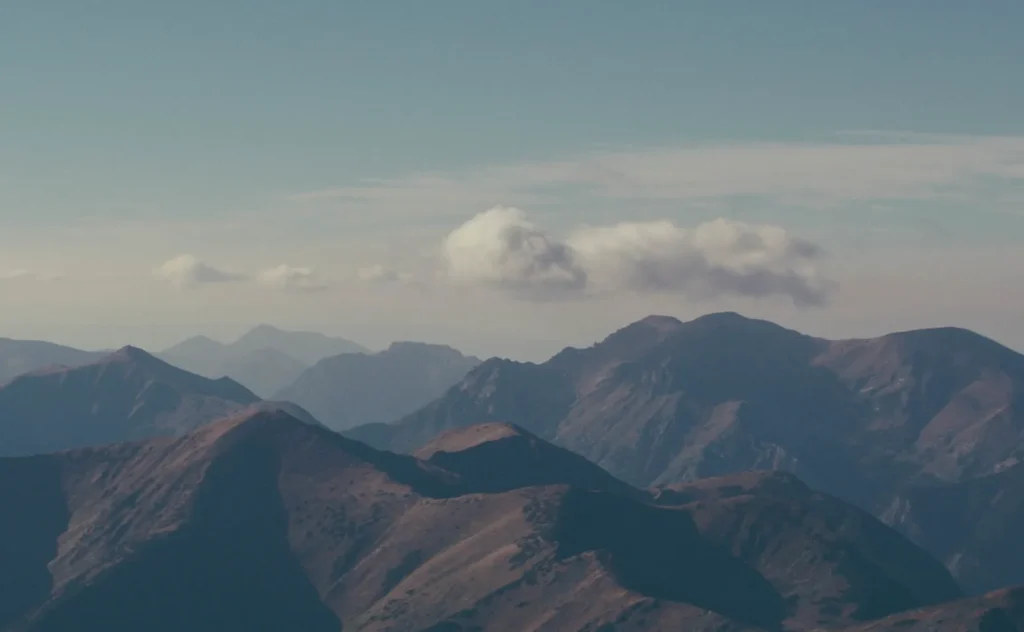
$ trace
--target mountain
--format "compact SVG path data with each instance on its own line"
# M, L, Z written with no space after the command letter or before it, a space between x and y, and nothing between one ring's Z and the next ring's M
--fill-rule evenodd
M397 342L377 354L347 353L323 359L299 376L294 383L275 394L274 399L297 402L331 428L342 430L364 423L392 421L414 411L440 396L481 362L478 358L465 356L448 346L409 342Z
M174 367L134 347L126 347L96 362L75 368L58 368L22 375L0 388L0 455L18 455L57 451L76 447L105 444L160 435L180 434L197 426L258 403L259 399L251 392L228 378L209 380Z
M477 480L471 469L456 473L429 462L377 450L278 412L261 412L225 419L184 435L34 457L0 459L0 630L7 632L121 631L342 630L546 630L794 630L853 624L868 616L882 616L960 598L960 591L942 566L863 512L806 491L796 481L725 480L701 484L705 498L692 505L661 506L606 489L559 484L516 488L513 476ZM515 428L505 426L447 438L438 454L493 442L519 452ZM566 454L556 448L534 446L556 462ZM761 498L762 487L779 487Z
M0 384L5 384L18 375L56 366L78 366L92 362L102 357L103 353L86 351L42 341L29 341L0 338Z
M368 352L366 348L352 341L315 332L282 330L265 324L254 327L230 345L240 351L258 351L262 349L275 349L307 365L311 365L324 358L344 353Z
M908 331L871 339L833 341L813 337L733 313L721 313L684 323L670 317L652 316L621 329L588 349L566 349L541 365L489 359L433 403L395 423L354 428L349 435L382 448L411 452L444 430L489 421L509 422L581 455L634 486L645 487L751 470L787 470L814 486L880 515L886 514L903 490L929 484L955 484L998 473L1024 457L1024 356L970 331L953 328ZM972 578L969 588L977 594L1003 585L994 576ZM1011 579L1024 585L1023 566ZM933 537L917 533L918 543L932 542ZM999 562L986 559L980 565L993 569ZM942 530L941 523L920 528Z
M187 370L212 378L230 376L262 396L269 396L292 382L308 367L323 358L342 353L367 351L363 347L350 341L312 332L286 331L267 325L259 325L228 345L203 336L193 337L158 354L162 359Z

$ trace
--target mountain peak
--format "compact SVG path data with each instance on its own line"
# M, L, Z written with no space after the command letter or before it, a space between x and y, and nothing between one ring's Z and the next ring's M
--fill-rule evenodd
M893 333L885 336L881 340L898 341L909 351L926 351L938 349L949 351L968 350L975 351L982 350L989 353L1020 355L1011 349L983 335L965 328L950 326L911 330Z
M691 329L698 328L759 332L776 331L791 331L782 326L767 320L749 317L734 311L707 313L684 324L683 327Z
M380 354L399 354L420 357L420 356L429 357L434 360L441 359L460 359L467 358L460 351L448 345L409 341L396 341L391 343L385 351Z
M247 333L252 334L269 334L286 333L284 329L265 323L261 323L251 328Z
M621 353L632 354L659 343L681 330L684 324L674 317L659 315L651 315L632 323L614 332L608 336L596 346L605 348L608 352L614 355Z
M129 361L135 363L151 363L155 365L165 365L167 364L141 348L130 345L127 345L110 354L107 358L107 361L115 362L122 361Z
M721 312L714 312L702 315L689 322L696 323L701 322L717 324L737 324L753 322L765 322L745 316L735 311L725 311Z
M679 328L683 323L677 318L670 316L653 314L643 318L633 324L651 328L661 331L671 331Z

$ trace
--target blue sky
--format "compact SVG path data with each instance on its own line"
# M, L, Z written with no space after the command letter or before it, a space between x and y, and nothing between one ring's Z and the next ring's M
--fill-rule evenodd
M102 347L126 340L156 348L195 330L225 337L261 320L346 334L378 345L398 336L446 340L480 353L543 355L563 342L585 342L645 311L668 311L684 317L730 306L828 335L858 335L948 322L972 327L1024 347L1018 274L1024 228L1024 83L1018 80L1024 5L1011 1L796 2L437 2L237 1L157 3L11 0L0 5L0 292L5 296L0 333ZM822 306L794 306L785 292L714 287L707 275L656 287L621 266L640 257L635 237L598 248L586 228L664 221L683 232L719 218L778 227L821 248L813 273L833 288ZM458 266L445 240L461 225L496 205L524 211L462 234L474 268L503 257L494 241L526 227L575 253L587 278L603 281L585 296L536 299L552 278L505 267L451 284ZM732 269L749 265L676 232L647 233L641 254L676 276L696 274L667 248ZM813 263L784 259L781 249L768 257L776 275Z

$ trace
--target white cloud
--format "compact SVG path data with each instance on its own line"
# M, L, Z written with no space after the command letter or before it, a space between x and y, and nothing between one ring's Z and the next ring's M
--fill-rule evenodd
M313 292L325 290L328 286L320 281L317 273L312 268L282 264L260 272L257 278L260 282L269 287L281 290L295 292Z
M378 264L362 267L357 270L357 278L364 283L383 285L397 283L404 283L412 281L412 275Z
M204 262L189 254L182 254L167 261L153 271L155 276L168 282L179 289L191 288L204 284L228 282L242 280L244 276L219 269Z
M531 298L545 299L575 293L584 289L587 282L586 271L575 261L575 254L571 247L551 237L529 222L521 210L513 208L496 207L477 215L449 234L443 245L443 255L449 279L457 283L487 285Z
M753 297L785 296L798 306L818 306L826 302L830 285L819 277L815 266L822 252L815 244L794 237L780 227L748 224L719 218L686 230L669 221L627 223L578 229L563 240L546 233L529 221L520 209L497 207L473 217L450 234L441 248L448 278L454 283L483 285L522 297L543 300L591 294L628 293L680 293L693 300L730 296Z
M778 226L753 225L720 218L688 230L666 221L621 224L577 230L566 241L575 252L587 271L592 287L600 291L679 292L693 299L704 299L730 295L751 297L786 296L799 306L821 305L827 300L828 284L819 279L815 264L822 251L815 244L794 237Z

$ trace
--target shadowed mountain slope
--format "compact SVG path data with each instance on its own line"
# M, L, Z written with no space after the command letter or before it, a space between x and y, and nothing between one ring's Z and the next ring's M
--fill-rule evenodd
M805 520L785 519L800 500L759 498L761 482L747 485L754 530L728 528L736 482L703 483L705 499L686 506L664 506L616 493L614 480L587 481L588 489L565 484L521 487L515 476L479 478L474 466L453 472L433 462L379 451L275 411L228 418L184 435L34 457L0 459L0 501L7 516L0 529L0 631L135 630L344 630L799 630L809 621L826 625L850 624L868 613L883 615L960 596L946 571L905 540L853 508L818 517L812 502ZM509 427L490 427L463 437L449 436L432 458L495 443L519 455L523 447L505 439L526 436ZM798 569L783 569L795 550L809 552ZM556 448L534 447L555 462L571 456ZM876 548L889 546L890 560L878 562ZM877 582L893 590L881 597Z

